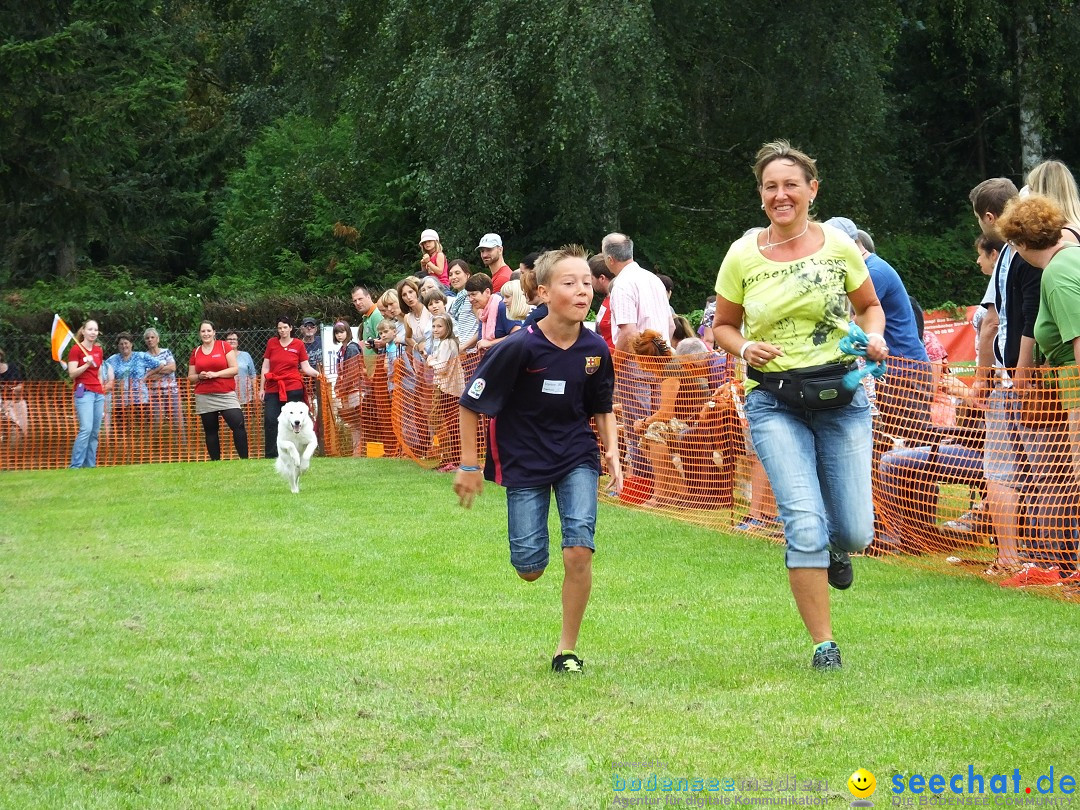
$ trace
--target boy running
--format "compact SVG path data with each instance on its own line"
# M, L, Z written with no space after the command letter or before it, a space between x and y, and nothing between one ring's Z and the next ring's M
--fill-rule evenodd
M459 403L462 446L461 463L453 485L462 506L469 508L482 489L484 478L506 487L511 561L520 578L532 582L543 574L549 560L548 514L551 490L555 492L561 527L564 571L561 635L552 662L552 671L582 674L584 661L574 652L582 618L590 595L600 466L597 442L589 420L594 417L602 441L613 488L620 489L622 480L612 399L615 373L605 341L583 326L593 300L592 276L582 247L568 246L544 253L534 265L539 295L549 308L548 315L493 347L484 357ZM476 435L481 414L489 416L487 454L482 477L477 463Z

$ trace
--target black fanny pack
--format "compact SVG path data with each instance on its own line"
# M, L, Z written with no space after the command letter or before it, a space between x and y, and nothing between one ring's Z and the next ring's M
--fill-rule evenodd
M834 363L781 372L763 372L748 366L747 373L748 377L758 383L760 387L791 407L808 410L824 410L842 407L850 403L854 396L854 390L850 390L843 385L843 378L851 368L847 363Z

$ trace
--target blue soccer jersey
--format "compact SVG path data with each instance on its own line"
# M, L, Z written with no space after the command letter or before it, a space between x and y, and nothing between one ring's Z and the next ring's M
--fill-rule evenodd
M611 413L614 382L613 364L605 341L584 327L575 343L567 350L552 344L535 324L513 334L490 350L484 357L459 401L464 408L491 417L488 429L488 450L485 465L485 479L510 487L550 486L578 466L587 465L599 470L599 445L589 420L594 413Z

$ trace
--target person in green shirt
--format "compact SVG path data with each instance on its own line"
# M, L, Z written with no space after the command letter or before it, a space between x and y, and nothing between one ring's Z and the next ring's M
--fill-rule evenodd
M1010 201L998 222L999 233L1028 263L1043 270L1040 289L1040 306L1034 329L1034 338L1051 371L1050 399L1040 396L1045 387L1030 382L1024 395L1024 418L1039 428L1045 451L1040 454L1038 497L1040 503L1049 505L1045 519L1037 518L1035 524L1040 540L1045 538L1039 522L1052 523L1052 539L1063 538L1063 542L1054 544L1060 565L1039 566L1042 573L1034 582L1028 575L1027 584L1055 584L1061 580L1080 581L1080 573L1076 572L1076 533L1080 526L1077 516L1080 509L1080 384L1077 372L1080 365L1080 247L1066 228L1067 219L1060 205L1047 196L1030 195Z

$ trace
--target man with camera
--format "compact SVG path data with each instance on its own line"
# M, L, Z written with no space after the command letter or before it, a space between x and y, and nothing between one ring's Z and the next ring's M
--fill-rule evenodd
M359 338L364 355L366 374L362 384L361 429L364 437L371 442L377 434L379 416L370 381L375 371L377 350L374 342L378 336L378 326L384 317L373 301L369 288L363 285L357 285L352 289L351 298L354 307L362 319Z
M377 328L383 317L373 301L368 288L363 285L356 285L351 294L351 299L355 309L361 315L362 321L360 343L363 348L368 375L372 375L374 371L375 355L376 354L374 341L378 336Z

